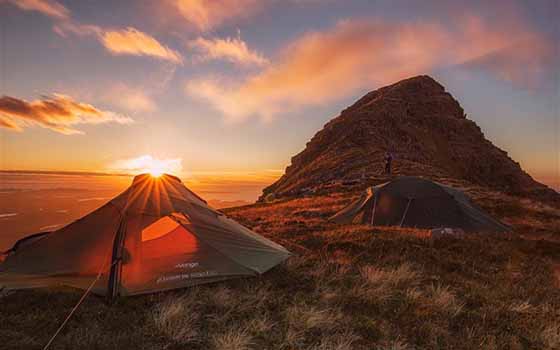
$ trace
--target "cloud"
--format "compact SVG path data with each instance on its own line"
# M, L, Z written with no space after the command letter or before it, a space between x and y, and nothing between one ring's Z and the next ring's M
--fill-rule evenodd
M81 36L95 36L102 45L111 53L117 55L125 55L148 56L172 62L176 64L182 64L183 58L180 53L167 47L151 36L134 28L130 27L123 29L116 29L108 30L95 25L85 25L73 20L70 16L70 11L61 4L54 0L0 0L9 2L26 11L38 11L48 16L55 18L56 22L53 26L53 31L62 37L66 37L70 34Z
M223 113L227 121L233 122L245 120L253 115L265 120L299 107L309 105L319 105L354 93L358 90L392 82L408 76L429 72L437 68L472 64L485 57L493 60L484 60L484 67L497 76L517 79L524 75L517 73L539 70L541 62L548 59L550 43L520 24L507 30L494 23L488 23L470 15L457 22L454 28L445 27L437 22L418 22L398 23L379 20L343 20L329 30L321 32L309 32L286 47L278 59L263 70L239 83L233 84L213 78L203 78L187 82L185 89L189 95L209 101L214 107ZM528 59L533 55L540 59ZM509 51L514 55L502 54Z
M19 131L25 128L37 125L66 135L75 134L83 134L83 132L72 127L78 124L96 124L112 122L123 124L131 123L133 119L108 111L103 111L89 104L74 101L71 97L60 94L54 94L51 96L43 96L43 99L30 102L20 99L8 96L4 96L0 97L0 116L2 121L0 126L15 131Z
M22 128L16 123L10 119L6 118L5 118L0 115L0 128L4 128L9 129L13 131L22 131Z
M199 52L199 58L202 60L223 60L242 65L255 65L259 66L266 65L269 61L259 53L248 48L247 44L239 37L235 38L224 38L226 39L216 38L208 39L200 37L189 43L189 47Z
M182 63L183 58L179 53L165 46L149 35L134 28L129 27L123 30L112 30L103 32L100 37L101 42L109 52L118 55L125 55L148 56L170 61L176 63Z
M553 72L558 70L558 55L554 51L554 47L548 39L536 36L527 36L511 45L497 49L466 61L458 66L465 69L479 71L497 76L501 80L507 81L517 86L534 90L553 86L556 82Z
M334 0L210 0L167 0L172 6L173 11L178 12L180 16L200 31L205 32L212 30L222 25L234 22L240 19L244 19L252 17L275 4L303 6L308 5L315 5L325 3L334 2ZM165 18L170 18L167 12Z
M151 95L151 91L145 90L141 88L134 88L122 83L119 83L108 89L102 100L107 101L114 105L131 112L152 112L156 110L157 106Z
M105 48L109 52L115 55L124 55L147 56L170 62L176 64L182 64L183 58L180 53L166 46L153 37L148 34L131 27L123 29L105 29L95 25L85 25L69 20L58 22L53 27L54 32L63 37L68 37L69 34L80 36L94 36Z
M70 19L62 21L56 23L53 27L53 31L57 34L65 38L70 34L76 35L78 36L95 35L99 37L103 34L103 30L101 27L94 25L86 25L78 23Z
M7 0L7 2L11 3L23 10L28 11L37 11L42 13L45 15L58 19L67 19L70 15L70 11L64 6L58 2L53 0Z
M258 12L267 1L261 0L214 0L210 1L204 0L171 0L172 4L179 12L181 16L201 31L208 31L222 24L238 18L248 17Z
M132 173L132 174L149 173L164 173L177 174L182 171L182 158L159 159L149 155L143 155L137 157L126 159L117 160L108 166L109 170L117 172Z
M176 72L177 66L172 63L168 63L162 65L155 70L148 72L144 75L132 85L122 82L111 83L102 91L96 96L102 101L109 104L134 113L139 112L153 112L158 110L157 100L168 88Z
M87 25L74 21L70 16L70 11L61 4L54 0L3 0L13 4L23 10L30 11L38 11L57 20L53 27L53 31L63 37L67 37L70 34L81 36L95 36L104 47L111 53L117 55L125 55L148 56L172 62L176 64L182 64L183 58L180 53L167 47L151 36L134 28L130 27L123 29L116 29L108 30L95 25Z

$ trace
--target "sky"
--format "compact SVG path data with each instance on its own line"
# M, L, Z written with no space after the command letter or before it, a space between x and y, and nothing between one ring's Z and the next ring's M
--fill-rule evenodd
M505 150L535 178L559 188L559 70L559 2L555 0L522 1L364 0L196 0L126 1L0 0L0 169L69 171L138 172L153 167L185 176L204 175L210 178L230 177L262 180L281 175L293 155L304 149L306 142L328 121L367 92L414 75L429 74L439 81L459 100L468 115L494 144Z

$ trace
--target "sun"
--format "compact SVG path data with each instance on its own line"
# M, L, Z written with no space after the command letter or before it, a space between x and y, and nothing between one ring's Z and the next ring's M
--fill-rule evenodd
M154 157L150 155L142 155L134 158L121 160L114 163L111 167L113 169L119 169L119 171L127 172L131 174L150 174L152 177L157 178L165 174L176 174L182 172L182 159L180 158L162 159Z
M159 168L155 168L151 169L147 169L147 171L152 177L157 178L161 177L164 173L164 170L163 170Z

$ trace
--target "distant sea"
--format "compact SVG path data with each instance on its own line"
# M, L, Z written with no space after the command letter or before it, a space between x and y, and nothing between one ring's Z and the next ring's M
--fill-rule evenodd
M83 216L104 204L127 188L132 180L132 176L67 173L32 172L22 172L0 171L0 252L9 249L17 239L38 232L56 230ZM264 186L272 181L231 181L215 179L195 178L191 183L184 181L188 186L208 201L214 208L221 208L249 204L255 200Z

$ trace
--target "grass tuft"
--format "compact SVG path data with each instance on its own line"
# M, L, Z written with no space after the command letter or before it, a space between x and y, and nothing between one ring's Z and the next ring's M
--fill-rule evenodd
M250 349L253 343L253 339L250 333L247 329L243 328L231 328L222 333L218 333L211 336L213 349L218 350L246 350Z
M199 316L195 306L191 298L185 296L181 297L170 297L156 306L153 312L153 320L156 328L169 339L180 344L186 344L196 342L199 340L200 335L198 327Z
M375 285L386 284L392 287L401 287L405 285L409 286L417 284L419 275L408 263L405 263L393 269L381 269L369 265L364 267L360 270L362 278L369 284Z
M533 311L533 307L529 302L525 301L526 302L515 302L510 305L509 310L516 313L523 314L527 314L532 312Z
M304 304L298 304L290 306L286 310L286 319L289 325L302 330L322 329L323 330L336 328L336 327L343 318L342 314L337 310L326 308L322 309L316 306Z
M452 317L459 315L463 310L464 304L458 301L457 297L455 295L448 286L432 285L429 289L429 297L433 305L442 311L446 313Z
M338 333L333 335L327 336L322 339L319 344L311 346L308 350L352 350L356 348L356 342L361 338L354 333L350 331L344 331L346 332Z

